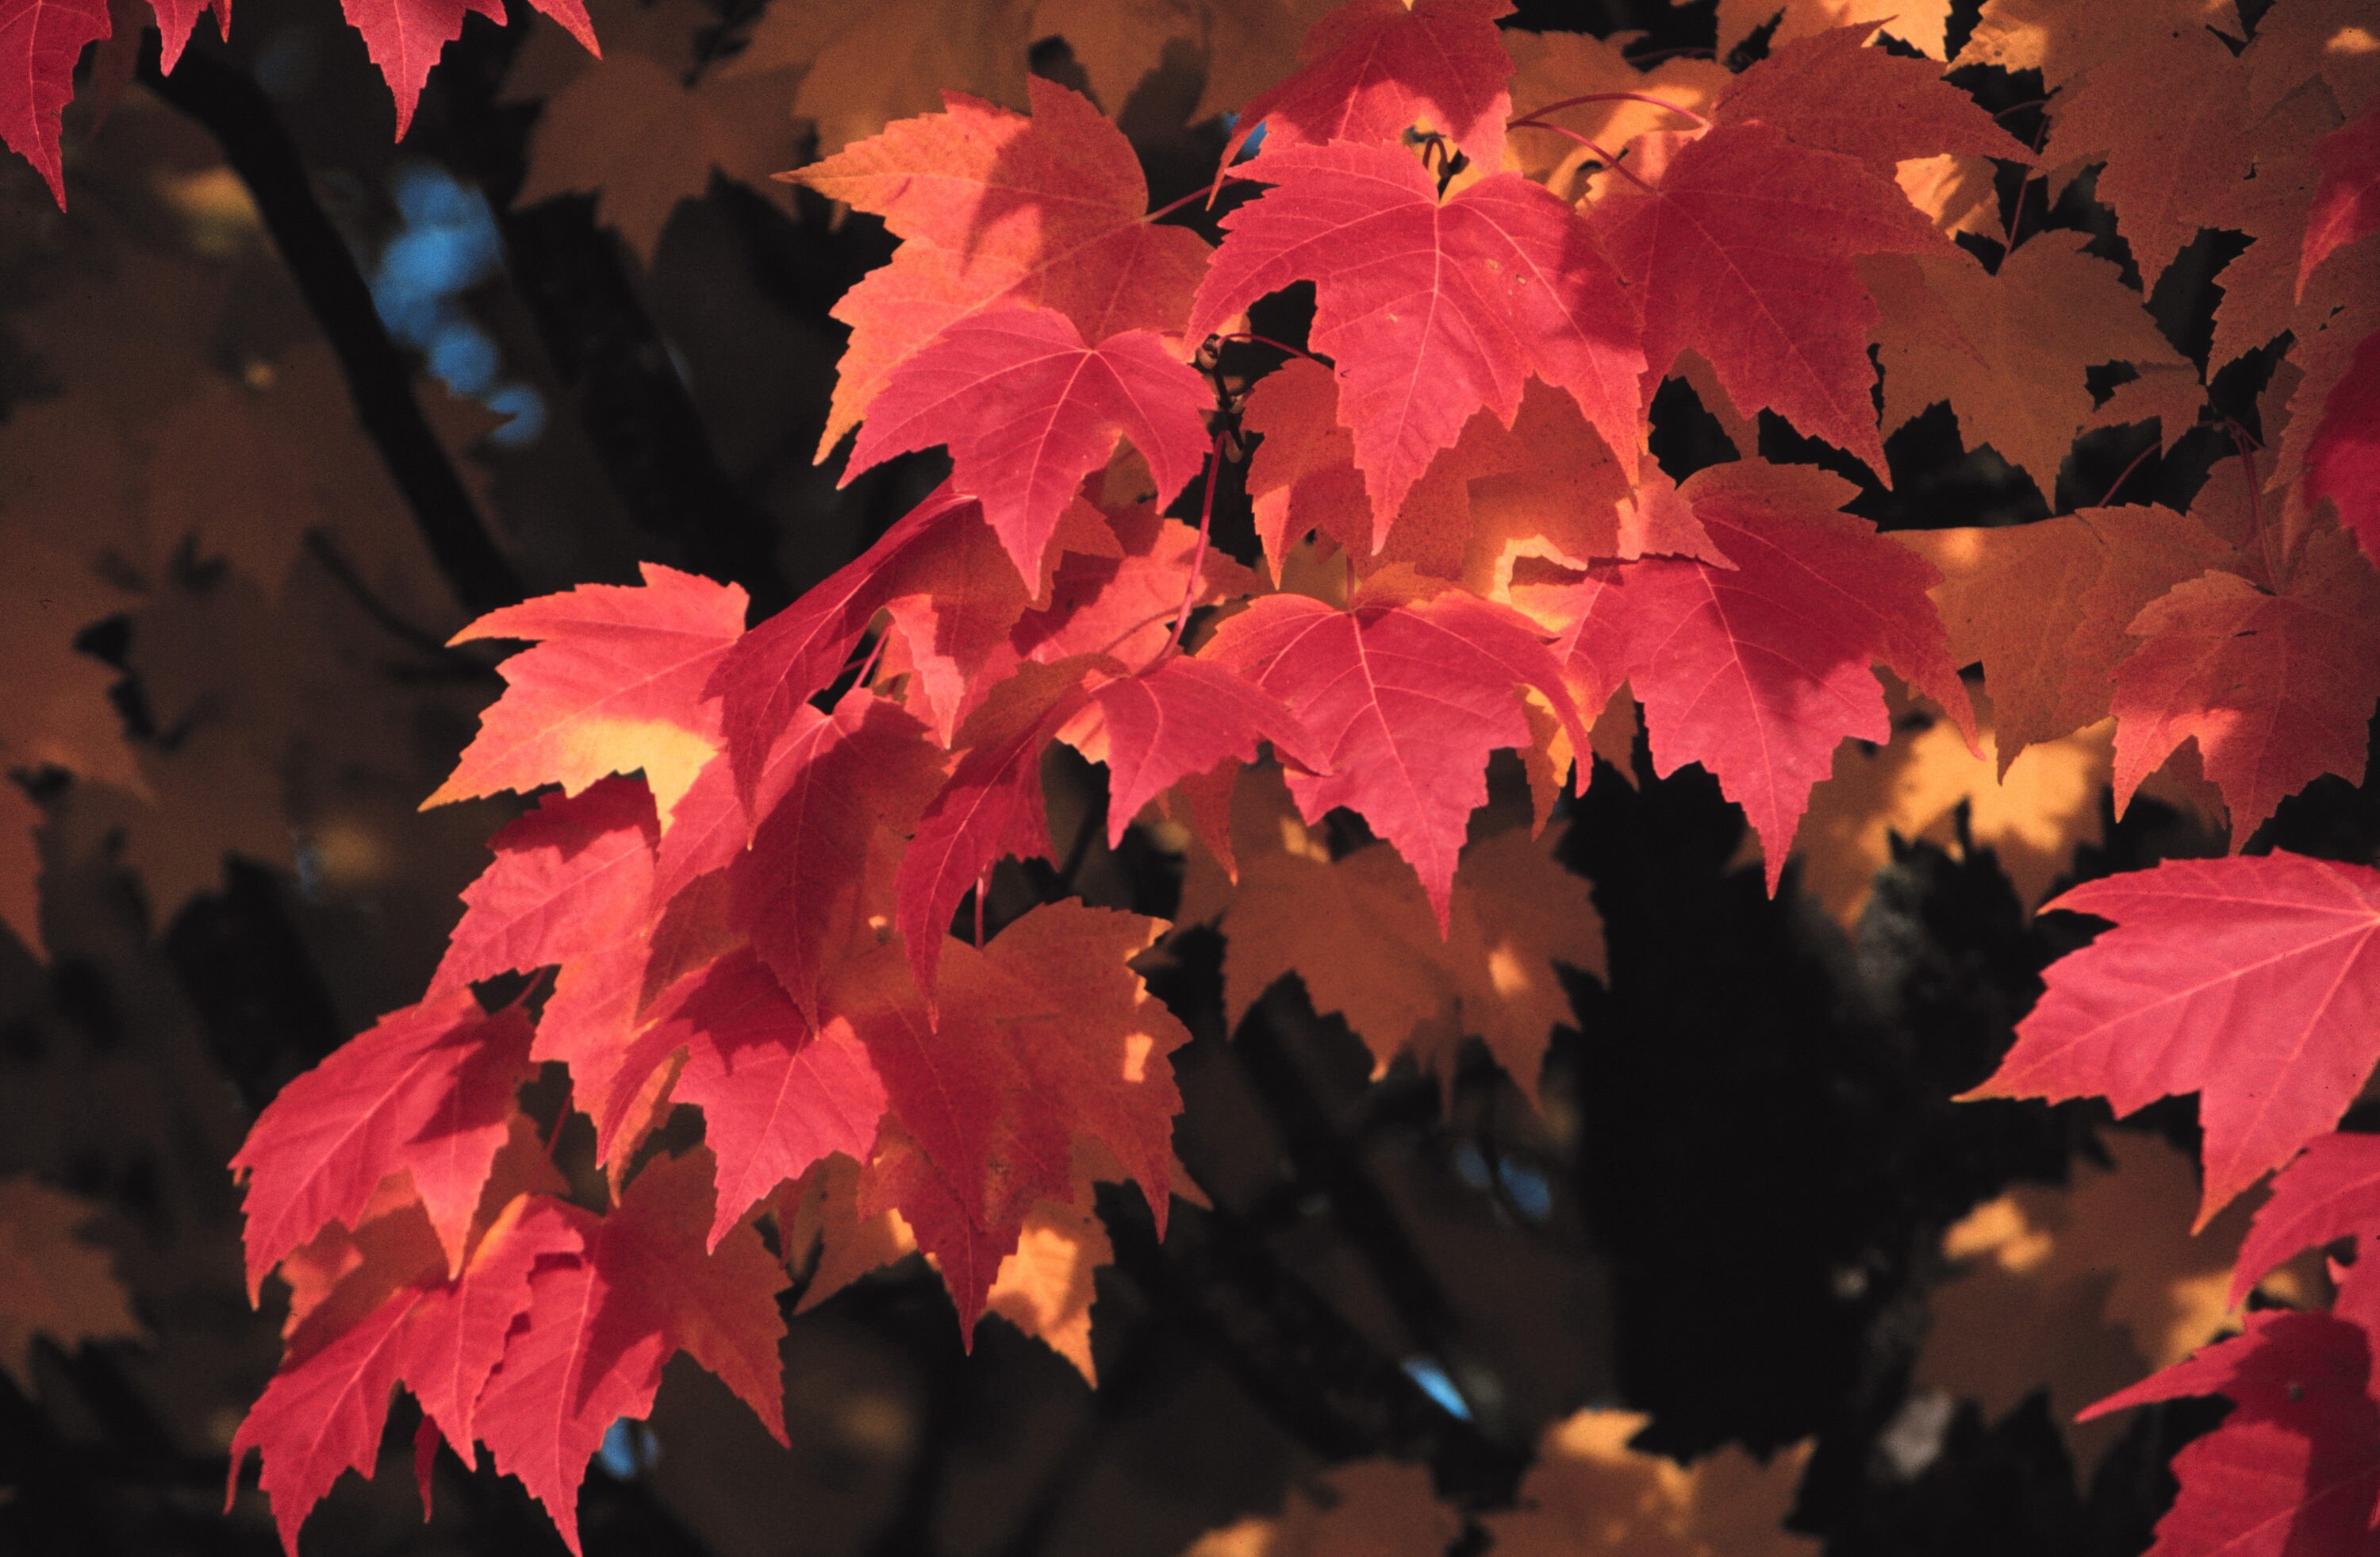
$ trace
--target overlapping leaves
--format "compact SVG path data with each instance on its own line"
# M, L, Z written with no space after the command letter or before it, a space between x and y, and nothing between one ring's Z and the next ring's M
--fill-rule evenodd
M854 330L821 453L856 427L851 467L941 445L952 475L857 560L748 631L735 590L653 568L640 589L591 586L496 614L466 635L529 640L443 797L560 787L501 833L431 990L283 1093L246 1148L252 1282L278 1267L308 1308L248 1429L286 1533L346 1466L368 1468L389 1391L401 1381L458 1450L482 1441L574 1537L577 1486L605 1425L649 1410L664 1360L688 1351L776 1426L777 1250L810 1267L813 1297L912 1249L937 1265L963 1325L1007 1314L1090 1369L1082 1273L1105 1247L1088 1185L1131 1181L1165 1225L1180 1027L1134 969L1168 927L1045 890L1097 838L1052 839L1042 772L1056 745L1107 766L1110 845L1142 819L1186 821L1216 870L1185 917L1221 917L1233 1013L1289 971L1390 1059L1443 1067L1462 1036L1481 1036L1527 1089L1563 1002L1553 967L1597 967L1600 940L1582 891L1522 829L1469 838L1494 752L1514 751L1548 811L1627 687L1660 773L1699 762L1743 809L1778 889L1809 796L1846 739L1888 739L1887 666L1980 750L1962 664L1980 663L2007 760L2111 715L2118 804L2186 743L2230 805L2236 842L2321 773L2356 778L2380 676L2370 544L2371 353L2342 334L2358 297L2302 317L2312 367L2265 431L2280 447L2180 513L2104 506L1995 530L1880 536L1839 476L1747 456L1673 480L1654 456L1646 407L1673 371L1735 422L1767 411L1886 473L1873 341L1892 427L1940 399L2056 501L2058 462L2089 425L2195 421L2202 392L2115 267L2039 235L1982 266L1946 237L1971 215L1913 202L1905 169L1925 158L2034 160L1936 70L1790 7L1767 61L1693 104L1651 101L1573 205L1532 151L1497 170L1512 104L1494 3L1349 6L1315 29L1295 75L1247 105L1268 135L1219 244L1153 219L1133 148L1087 98L1037 78L1028 116L957 95L802 172L802 183L882 218L901 245L837 310ZM2209 1210L2309 1146L2250 1247L2260 1260L2378 1220L2366 1154L2328 1135L2372 1065L2380 1022L2380 880L2367 868L2279 856L2185 863L2088 885L2058 901L2117 927L2058 967L1990 1094L2202 1097ZM2190 1518L2217 1524L2279 1481L2326 1522L2375 1477L2360 1334L2341 1313L2267 1320L2152 1389L2232 1392L2243 1408L2182 1472ZM2119 227L2152 273L2222 203L2103 132L2114 56L2052 76L2053 148L2104 160ZM560 1061L594 1133L607 1208L563 1195L515 1098L532 1061ZM2352 133L2302 191L2301 290L2333 285L2367 225ZM1314 357L1245 388L1212 367L1248 308L1311 283ZM1245 442L1266 576L1218 553L1214 499ZM1048 860L1039 906L998 924L990 885L1007 859ZM673 1156L654 1132L681 1105L701 1112L706 1146ZM2011 7L1994 0L1973 44L2019 64ZM2252 93L2193 38L2174 59L2244 102ZM2095 406L2083 371L2114 361L2147 386ZM1343 809L1379 841L1333 857L1320 824ZM1394 955L1373 978L1329 943L1367 931ZM1252 829L1233 801L1285 795ZM529 985L492 1012L490 979Z

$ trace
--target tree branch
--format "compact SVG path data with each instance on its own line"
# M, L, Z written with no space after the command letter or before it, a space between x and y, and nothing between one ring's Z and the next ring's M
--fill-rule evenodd
M496 546L464 483L414 397L412 369L389 337L355 258L317 200L297 148L259 84L238 67L195 48L185 54L171 76L161 75L153 36L143 46L140 78L155 94L210 130L248 189L303 298L340 363L358 418L413 516L434 559L461 604L476 615L522 599L527 591L511 563Z

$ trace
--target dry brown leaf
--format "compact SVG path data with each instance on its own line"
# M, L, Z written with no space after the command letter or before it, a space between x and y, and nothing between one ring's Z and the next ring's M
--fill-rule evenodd
M1034 0L1030 29L1033 38L1062 36L1099 104L1111 116L1121 112L1136 86L1160 67L1169 48L1204 55L1208 30L1207 6L1200 0Z
M894 119L941 110L943 91L959 91L1021 111L1026 107L1028 51L1034 38L1028 0L891 0L861 7L834 0L777 0L764 13L745 51L720 73L730 79L784 71L801 72L790 101L792 116L815 126L818 155L826 156L878 132Z
M2131 51L2145 32L2211 26L2238 38L2245 33L2232 0L1985 0L1978 22L1953 66L1997 65L2013 72L2038 68L2052 89Z
M37 833L46 820L42 810L17 784L0 777L0 921L34 956L46 959L47 948L41 919L39 882L42 866Z
M1630 1450L1628 1443L1650 1420L1640 1413L1590 1408L1549 1427L1540 1440L1537 1460L1522 1481L1517 1510L1484 1515L1497 1557L1585 1557L1592 1553L1627 1553L1631 1557L1815 1557L1819 1542L1782 1528L1812 1447L1806 1441L1763 1463L1731 1445L1691 1465Z
M1970 446L1987 444L2031 476L2045 497L2055 500L2058 469L2095 411L2084 371L2119 360L2148 369L2186 369L2188 364L2158 333L2139 295L2121 286L2118 266L2082 251L2086 234L2045 231L2018 248L1994 274L1966 253L1938 258L1881 257L1861 262L1861 273L1881 309L1877 337L1885 387L1884 429L1898 429L1937 401L1948 401Z
M1281 976L1298 973L1317 1011L1342 1015L1385 1070L1401 1052L1451 1081L1457 1048L1465 1034L1476 1035L1532 1099L1551 1028L1572 1015L1555 964L1604 973L1603 935L1585 882L1558 864L1559 832L1535 839L1524 827L1502 832L1466 847L1454 881L1451 929L1443 940L1413 869L1385 845L1363 847L1335 862L1298 819L1276 772L1245 772L1234 798L1232 836L1241 878L1224 918L1226 1011L1233 1027Z
M99 616L119 607L130 595L121 583L152 572L154 550L143 521L141 485L144 466L123 420L103 395L78 385L73 393L14 407L0 432L0 529L13 553L27 546L41 546L71 566L72 575L44 564L45 585L53 593L66 587L73 607L96 606Z
M2092 414L2086 425L2090 429L2155 423L2160 452L2168 451L2179 438L2198 424L2207 396L2194 368L2183 362L2144 367L2136 377L2116 386L2107 398Z
M2211 370L2260 347L2297 324L2298 269L2317 173L2313 146L2342 121L2327 90L2311 82L2278 104L2248 134L2256 175L2237 188L2219 225L2247 234L2253 241L2218 273L2221 298L2216 308ZM2352 260L2333 259L2332 264L2352 264Z
M1951 658L1961 664L1980 661L1997 719L1997 753L2003 769L2032 743L2054 740L2102 720L2109 712L2110 672L2135 644L2123 629L2140 609L2175 585L2228 561L2230 548L2194 519L2155 505L2092 508L2032 523L1995 528L1896 532L1895 538L1925 556L1946 577L1932 591L1949 636Z
M2079 1163L2070 1187L2023 1186L1978 1207L1945 1234L1943 1254L1965 1269L1932 1295L1933 1325L1915 1366L1914 1385L1977 1402L1988 1419L2003 1416L2036 1389L2047 1389L2052 1417L2064 1426L2085 1477L2124 1429L2120 1419L2072 1424L2082 1407L2181 1359L2237 1320L2224 1301L2234 1257L2260 1195L2236 1201L2194 1238L2189 1232L2200 1202L2197 1171L2190 1156L2152 1134L2111 1129L2099 1137L2113 1166Z
M1250 100L1284 79L1296 67L1299 49L1310 27L1345 0L1208 0L1208 80L1190 122L1197 124L1222 113L1236 113Z
M783 83L761 78L709 73L690 88L670 66L632 51L614 48L548 99L530 142L528 176L516 200L525 204L575 191L597 193L599 218L616 229L648 265L678 203L706 193L713 170L781 198L783 192L771 176L794 165L799 153L795 134L782 112Z
M2242 58L2248 68L2251 113L2260 119L2312 80L2320 79L2344 118L2355 118L2380 98L2380 17L2375 17L2367 0L2289 0L2265 10Z
M1293 1489L1282 1514L1276 1517L1250 1517L1208 1533L1187 1548L1183 1557L1440 1557L1463 1528L1460 1516L1435 1498L1427 1468L1376 1459L1342 1466L1324 1474L1316 1493Z
M2138 47L2095 67L2082 81L2060 91L2051 103L2051 130L2044 147L2045 166L2101 165L2094 194L2115 213L2118 226L2150 289L2202 228L2221 225L2252 169L2252 153L2240 128L2246 120L2246 69L2225 42L2202 28L2176 32L2151 32Z
M34 1388L33 1350L36 1337L46 1337L66 1350L94 1341L144 1339L147 1333L131 1310L128 1293L115 1272L111 1255L75 1235L101 1210L91 1202L25 1177L0 1179L0 1368L28 1394Z

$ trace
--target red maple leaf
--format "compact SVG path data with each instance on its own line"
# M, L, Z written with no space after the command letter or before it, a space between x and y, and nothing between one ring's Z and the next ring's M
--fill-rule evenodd
M2143 641L2114 670L2110 705L2117 719L2115 791L2119 813L2142 784L2183 741L2194 738L2205 775L2219 786L2231 813L2232 837L2243 843L2286 797L2326 772L2360 784L2366 760L2369 722L2380 692L2380 578L2346 535L2324 530L2309 539L2281 590L2271 593L2233 573L2211 571L2178 586L2143 609L2127 629Z
M2204 1178L2199 1225L2313 1137L2334 1126L2380 1055L2380 870L2277 852L2266 857L2167 861L2155 869L2087 882L2046 906L2111 919L2116 927L2049 968L2045 991L1998 1071L1971 1097L2107 1097L2120 1116L2170 1093L2199 1091Z
M751 1208L781 1183L799 1177L811 1164L838 1150L864 1162L873 1150L887 1096L866 1051L840 1020L816 1031L796 1009L774 976L750 952L742 950L678 982L656 1007L652 1027L638 1044L686 1052L672 1097L703 1110L706 1142L717 1158L716 1208L706 1242L713 1250Z
M534 639L537 645L502 663L507 690L482 716L480 733L427 805L559 783L571 795L610 773L643 771L663 815L671 810L720 739L719 710L706 699L705 685L743 631L747 602L744 590L647 563L642 588L590 584L491 612L455 635L453 643L495 639Z
M709 1150L698 1147L680 1158L657 1157L638 1175L616 1209L590 1230L581 1259L545 1264L532 1274L527 1320L512 1331L500 1367L479 1402L479 1431L500 1471L516 1476L544 1506L574 1553L579 1551L576 1502L587 1466L614 1420L649 1414L667 1359L683 1349L740 1395L781 1444L784 1441L778 1345L785 1333L774 1295L785 1283L784 1272L751 1225L741 1225L706 1252L706 1233L712 1220L713 1166Z
M1298 719L1277 699L1220 663L1173 655L1148 671L1099 682L1090 693L1102 719L1110 789L1107 818L1110 846L1116 846L1144 805L1184 777L1210 772L1224 763L1254 761L1259 738L1269 740L1291 760L1319 774L1330 767Z
M861 926L866 864L871 841L880 828L910 833L944 780L943 757L914 717L868 693L847 694L832 718L820 717L801 756L754 832L750 850L737 862L732 878L735 915L761 960L773 971L796 1007L814 1022L822 1020L818 993L831 958L843 951Z
M1938 701L1973 741L1973 715L1929 590L1940 575L1915 553L1878 536L1869 522L1836 510L1854 491L1847 482L1814 468L1741 462L1699 471L1678 490L1732 568L1686 559L1649 558L1611 568L1578 586L1579 615L1561 646L1582 704L1598 708L1623 679L1642 701L1656 771L1663 776L1698 760L1742 808L1761 839L1770 890L1775 891L1812 785L1829 775L1836 748L1846 736L1881 742L1891 735L1888 705L1871 666L1881 661Z
M1106 654L1126 664L1150 664L1170 639L1172 626L1187 594L1194 608L1257 591L1256 575L1214 546L1201 548L1196 529L1143 505L1107 515L1111 552L1074 552L1062 558L1052 576L1050 605L1028 612L1015 623L1009 640L1019 658L1047 664L1077 654ZM1192 562L1198 566L1198 582L1191 587Z
M444 46L460 35L466 14L477 13L502 26L506 19L504 0L342 0L346 18L362 36L370 56L382 72L394 96L396 113L395 140L404 140L423 85ZM535 8L559 22L586 49L600 55L600 48L583 0L529 0Z
M705 691L721 701L722 724L737 791L750 809L761 769L775 741L795 718L795 712L844 671L848 655L878 611L895 596L911 591L919 576L935 566L948 530L983 522L979 504L955 493L946 481L855 560L816 586L789 606L744 635L717 664Z
M539 1016L532 1058L567 1063L577 1095L592 1113L609 1094L634 1032L654 963L670 950L655 922L651 890L657 827L650 795L637 780L604 779L577 797L550 796L534 810L502 829L491 842L496 859L465 893L466 912L432 979L433 991L451 990L505 972L557 967L553 989Z
M1533 687L1551 704L1581 751L1587 749L1583 724L1557 663L1528 619L1506 608L1452 590L1430 600L1339 611L1306 596L1266 596L1223 624L1203 653L1282 699L1306 730L1312 752L1329 764L1327 773L1291 773L1288 784L1303 815L1313 822L1337 804L1355 810L1415 869L1444 930L1450 909L1453 873L1470 814L1487 799L1486 762L1492 749L1533 745L1520 690Z
M2149 1557L2273 1557L2292 1552L2345 1553L2370 1550L2374 1500L2380 1498L2380 1414L2367 1392L2371 1338L2362 1324L2322 1313L2257 1313L2247 1317L2247 1334L2225 1340L2082 1413L2082 1420L2155 1401L2219 1393L2235 1403L2220 1427L2183 1447L2171 1463L2180 1491L2158 1526Z
M232 0L151 0L161 36L160 69L169 75L174 69L191 35L199 17L212 8L219 36L228 39Z
M674 811L670 828L661 836L653 870L651 902L666 906L698 879L733 865L749 845L757 815L765 815L796 775L814 756L831 716L809 703L795 707L793 721L773 742L758 775L753 811L748 813L735 793L731 764L723 754L706 766Z
M454 990L390 1014L285 1087L257 1119L230 1167L248 1183L244 1203L249 1283L253 1301L264 1276L281 1259L333 1221L353 1227L383 1178L407 1172L453 1267L461 1265L468 1229L493 1158L507 1137L515 1089L528 1072L529 1023L516 1008L485 1015L467 988Z
M1028 78L1030 117L958 92L944 92L945 112L906 118L793 176L796 182L882 219L902 243L891 262L868 274L836 304L832 315L853 329L818 452L821 461L868 410L891 373L917 350L978 310L1023 306L1056 310L1093 341L1136 330L1174 331L1204 269L1208 247L1195 231L1149 220L1146 180L1132 144L1088 99L1038 75Z
M61 210L66 207L59 144L60 116L72 97L74 70L86 44L111 36L108 0L0 0L0 140L31 163L47 183Z
M530 1276L539 1262L577 1255L589 1218L546 1196L520 1196L496 1214L453 1280L416 1204L381 1219L390 1235L376 1241L366 1265L345 1277L342 1286L392 1289L349 1327L310 1350L293 1349L238 1428L231 1447L230 1491L250 1450L261 1454L261 1479L287 1552L296 1553L302 1522L345 1470L373 1474L393 1386L402 1381L415 1394L429 1419L458 1444L473 1441L476 1402L503 1355L509 1328L530 1305Z
M1317 20L1298 47L1301 68L1283 82L1250 100L1240 115L1220 160L1227 167L1260 123L1267 128L1260 158L1290 147L1327 145L1334 141L1396 143L1417 122L1452 140L1475 164L1493 167L1499 161L1512 101L1505 86L1515 67L1494 23L1513 9L1510 0L1419 0L1409 8L1400 0L1354 0Z
M1672 147L1665 166L1644 173L1655 187L1615 186L1593 207L1587 222L1629 283L1643 311L1645 351L1652 375L1667 374L1682 350L1694 349L1707 361L1742 414L1772 409L1806 433L1836 444L1882 475L1887 469L1872 395L1876 376L1866 350L1879 311L1849 262L1874 253L1952 253L1954 249L1889 179L1852 157L1801 145L1767 124L1730 123L1693 139L1649 137L1657 153Z
M886 629L892 637L880 662L879 683L903 675L903 700L946 748L990 688L1005 678L1020 661L1012 636L1033 602L1036 580L1021 578L1002 539L986 523L953 526L942 533L933 549L930 570L885 602ZM1062 510L1044 555L1045 567L1062 568L1075 546L1107 534L1105 522L1090 505L1078 500Z
M2334 251L2380 228L2380 108L2374 108L2325 138L2314 151L2319 174L2308 217L2295 291L2301 298L2314 270Z
M1203 335L1263 296L1306 279L1318 287L1311 347L1336 360L1340 421L1348 428L1373 505L1375 550L1415 481L1483 405L1511 426L1531 371L1568 391L1621 463L1633 471L1639 442L1638 381L1645 365L1634 311L1584 223L1554 195L1514 174L1491 174L1440 201L1433 177L1411 153L1394 147L1338 143L1268 154L1253 175L1274 185L1263 197L1223 218L1228 231L1190 315L1188 334Z
M2257 1210L2239 1253L2228 1305L2237 1307L2265 1274L2303 1249L2357 1235L2380 1225L2380 1135L2338 1132L2317 1137L2274 1178L2270 1197Z
M1049 665L1028 664L997 688L960 734L965 752L923 813L896 878L897 920L919 986L931 991L953 914L966 893L1001 858L1046 858L1050 850L1040 776L1040 756L1052 736L1084 702L1083 680L1095 657L1083 656Z
M1182 1106L1167 1056L1189 1036L1127 964L1160 934L1163 921L1060 902L1037 907L1002 930L983 951L954 942L930 1015L901 958L884 953L856 964L838 999L881 1077L902 1131L868 1171L861 1211L897 1208L941 1263L965 1332L971 1333L997 1271L1036 1200L1068 1198L1075 1139L1094 1140L1145 1192L1161 1235L1171 1186L1172 1118Z
M572 797L550 794L538 808L499 830L489 844L495 859L461 894L466 908L430 985L433 994L507 973L560 965L600 954L622 940L640 935L647 926L658 825L650 795L639 782L613 777Z
M2335 505L2341 525L2357 539L2366 557L2380 566L2380 333L2359 344L2348 371L2329 393L2306 455L2304 491L2310 503L2327 498Z
M1038 590L1045 547L1083 478L1106 464L1121 437L1128 435L1157 478L1159 505L1169 503L1197 471L1208 451L1204 417L1213 399L1205 379L1172 355L1153 330L1124 332L1088 347L1070 318L1052 310L1011 308L977 313L953 325L893 371L870 407L845 469L844 482L894 454L949 444L956 491L978 498L1028 590Z

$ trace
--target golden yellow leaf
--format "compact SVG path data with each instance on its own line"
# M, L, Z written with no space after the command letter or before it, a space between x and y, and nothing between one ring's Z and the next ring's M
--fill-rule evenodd
M850 1156L837 1151L813 1165L797 1182L778 1186L770 1202L779 1225L781 1247L796 1275L808 1275L795 1311L807 1312L867 1273L911 1254L917 1247L914 1235L896 1210L864 1218L858 1214L856 1195L861 1168Z
M1460 1516L1435 1498L1427 1468L1383 1459L1343 1465L1324 1474L1316 1490L1293 1490L1283 1513L1276 1517L1250 1517L1206 1534L1185 1550L1183 1557L1440 1557L1463 1528Z
M83 1242L76 1234L100 1209L86 1200L24 1177L0 1179L0 1368L28 1394L33 1390L33 1349L36 1337L45 1337L67 1350L92 1341L144 1339L147 1333L131 1311L129 1297L106 1251Z
M2099 364L2124 360L2143 368L2187 368L2187 363L2158 333L2139 295L2121 286L2118 266L2082 251L2086 234L2045 231L2018 248L1993 274L1970 255L1876 258L1861 262L1861 273L1882 310L1876 333L1885 389L1883 425L1888 432L1905 424L1936 402L1948 401L1969 446L1988 444L2031 477L2045 497L2055 501L2058 468L2095 411L2084 371Z
M1768 40L1770 47L1854 22L1866 22L1937 60L1945 56L1947 23L1952 7L1951 0L1719 0L1718 53L1723 58L1772 18L1779 23Z
M1548 1427L1540 1441L1537 1460L1521 1482L1518 1509L1483 1515L1498 1557L1585 1557L1592 1553L1626 1553L1630 1557L1815 1557L1819 1542L1782 1528L1812 1447L1806 1442L1779 1454L1764 1465L1732 1445L1691 1465L1633 1451L1627 1444L1650 1420L1644 1414L1591 1408Z
M988 1310L1002 1316L1070 1361L1094 1388L1098 1381L1090 1344L1095 1271L1112 1259L1112 1247L1092 1205L1089 1179L1080 1177L1075 1202L1040 1201L1027 1216L1017 1248L1002 1260L985 1303Z
M1450 1080L1461 1039L1475 1034L1532 1099L1552 1026L1572 1018L1556 964L1603 974L1602 931L1585 883L1556 860L1560 832L1534 839L1525 828L1508 829L1466 847L1454 880L1450 932L1442 939L1413 869L1385 845L1367 845L1336 861L1300 821L1275 771L1245 772L1234 799L1233 841L1241 879L1224 917L1226 1011L1233 1026L1279 978L1297 972L1317 1011L1342 1015L1384 1071L1401 1052Z
M2087 1475L2124 1427L2119 1419L2074 1425L2071 1418L2083 1406L2181 1359L2237 1320L2224 1302L2233 1259L2260 1195L2236 1201L2194 1238L2189 1232L2199 1204L2198 1173L2191 1158L2155 1135L2112 1129L2100 1136L2111 1167L2079 1162L2070 1187L2022 1186L1978 1207L1944 1235L1943 1255L1964 1268L1932 1296L1932 1325L1915 1368L1914 1385L1977 1402L1987 1417L1997 1418L2042 1388Z
M1905 195L1945 233L2000 234L2003 230L1993 163L1987 158L1958 153L1905 160L1897 166L1896 179Z
M2101 797L2112 772L2113 723L2107 720L2058 739L2030 745L2001 772L1986 704L1977 699L1984 755L1973 755L1955 727L1895 687L1895 734L1888 746L1843 743L1829 778L1815 786L1794 848L1803 864L1800 882L1848 931L1855 932L1876 871L1889 861L1891 836L1950 846L1957 841L1959 808L1967 808L1967 834L1975 845L1992 849L2026 908L2036 906L2070 863L2076 846L2102 841Z
M1734 77L1716 61L1674 56L1643 71L1625 58L1620 42L1577 32L1534 32L1507 29L1502 39L1517 67L1510 84L1513 120L1524 118L1552 103L1592 93L1630 91L1658 98L1694 113L1705 113ZM1575 201L1585 193L1585 164L1602 160L1567 136L1551 129L1527 127L1508 133L1503 166L1544 184L1565 201ZM1585 103L1554 112L1549 121L1586 138L1616 156L1639 134L1691 128L1693 119L1643 101Z

